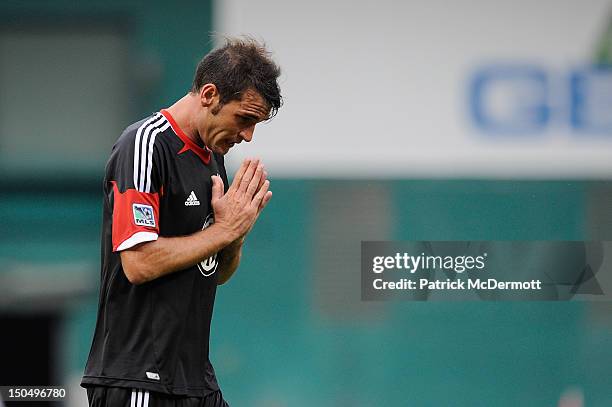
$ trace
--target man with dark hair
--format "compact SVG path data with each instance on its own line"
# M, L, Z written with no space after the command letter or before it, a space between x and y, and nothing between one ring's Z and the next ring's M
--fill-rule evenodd
M201 60L197 67L192 86L191 93L197 93L205 83L215 83L221 96L217 109L232 100L239 100L244 89L253 89L265 99L271 110L271 117L275 115L281 105L280 89L276 81L269 78L278 78L281 70L273 63L257 63L260 57L268 54L263 46L252 40L243 41L227 38L225 46L214 51Z
M210 325L217 284L224 284L238 268L243 241L272 195L264 166L258 159L245 159L229 186L223 157L234 144L251 141L256 124L272 117L282 104L277 81L280 71L263 46L252 40L227 40L224 46L206 55L198 65L191 91L171 106L128 127L115 144L106 168L102 240L102 265L99 310L93 341L82 383L86 387L90 406L121 406L138 407L157 406L227 406L220 391L208 356Z

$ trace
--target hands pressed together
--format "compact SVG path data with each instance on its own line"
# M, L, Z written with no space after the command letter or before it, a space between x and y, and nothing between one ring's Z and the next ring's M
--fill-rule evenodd
M272 193L269 189L270 184L264 166L259 159L245 159L236 174L228 190L225 194L222 179L218 176L211 177L213 182L211 203L214 210L215 224L226 232L232 241L244 238L250 231L262 210L272 197Z

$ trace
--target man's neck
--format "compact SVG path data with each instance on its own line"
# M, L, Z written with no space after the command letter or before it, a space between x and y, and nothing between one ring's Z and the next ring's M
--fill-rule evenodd
M188 93L172 105L166 109L171 115L184 133L194 142L198 145L202 145L202 141L199 136L196 126L192 119L196 116L199 101L197 96L190 93Z

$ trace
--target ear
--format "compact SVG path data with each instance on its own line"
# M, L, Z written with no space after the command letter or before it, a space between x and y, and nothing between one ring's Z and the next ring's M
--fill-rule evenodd
M211 107L214 103L215 99L218 99L219 95L216 85L211 83L207 83L202 86L199 93L201 103L203 107Z

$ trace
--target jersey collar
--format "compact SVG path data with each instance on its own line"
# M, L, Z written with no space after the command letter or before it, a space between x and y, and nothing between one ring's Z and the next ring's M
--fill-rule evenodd
M177 153L180 154L188 150L192 150L206 165L210 162L211 152L206 146L203 148L199 146L187 136L179 126L171 115L166 109L163 109L159 112L167 119L176 135L183 141L184 147Z

